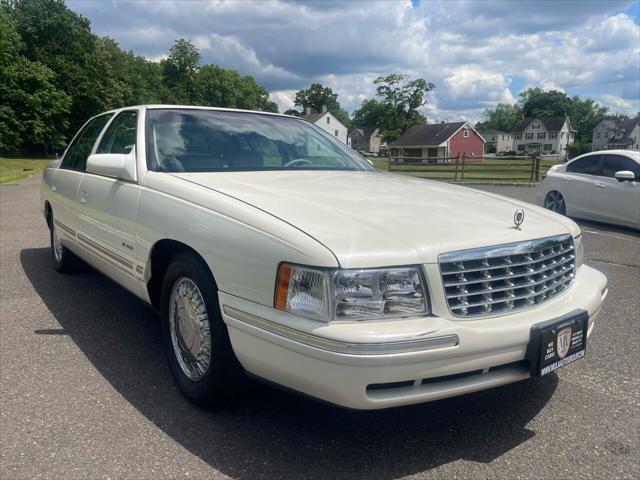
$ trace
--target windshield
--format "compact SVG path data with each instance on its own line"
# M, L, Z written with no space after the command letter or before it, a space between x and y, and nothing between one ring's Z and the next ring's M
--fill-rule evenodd
M172 172L251 171L276 170L355 170L374 171L373 167L350 148L321 129L301 119L251 113L190 109L148 109L146 117L147 157L149 170Z

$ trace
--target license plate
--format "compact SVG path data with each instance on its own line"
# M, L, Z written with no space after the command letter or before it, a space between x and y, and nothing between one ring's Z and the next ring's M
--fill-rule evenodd
M552 320L536 324L531 327L530 340L527 351L527 357L531 363L531 376L543 376L584 357L586 352L588 321L588 312L580 310Z

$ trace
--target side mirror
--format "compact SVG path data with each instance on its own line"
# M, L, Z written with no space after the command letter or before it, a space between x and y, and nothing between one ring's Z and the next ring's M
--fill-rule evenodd
M133 149L129 154L93 154L88 157L86 171L91 173L128 181L136 181L137 178L136 171L135 150Z
M636 180L635 175L632 171L619 171L614 174L614 176L619 182L628 181L634 181Z

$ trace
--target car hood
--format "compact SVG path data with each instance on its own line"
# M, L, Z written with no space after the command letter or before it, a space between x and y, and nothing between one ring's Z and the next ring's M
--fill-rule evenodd
M570 220L525 202L441 182L379 172L262 171L255 172L176 173L172 175L181 179L227 195L265 211L311 236L331 250L342 267L350 268L437 262L437 255L444 252L527 240L566 233L578 234L579 230ZM519 230L514 228L514 213L519 207L525 211L525 219Z

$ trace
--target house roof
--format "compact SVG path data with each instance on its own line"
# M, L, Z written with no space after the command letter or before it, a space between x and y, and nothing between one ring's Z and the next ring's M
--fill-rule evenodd
M421 125L415 125L411 127L394 142L390 146L400 146L404 147L417 146L438 145L447 140L457 132L467 122L455 122L453 123L444 123Z
M617 127L617 129L624 131L627 135L631 132L640 121L640 116L631 119L623 120Z
M324 115L328 113L329 112L321 112L319 113L312 113L308 115L303 116L302 118L307 121L314 123L324 116Z
M364 137L369 137L373 135L378 129L378 127L364 127L360 128L355 128L349 129L348 134L351 135L357 132L358 133Z
M545 127L547 131L555 132L561 130L564 124L568 117L558 116L551 117L529 117L525 118L514 125L511 132L523 132L534 120L538 120L542 122Z
M485 137L486 139L486 136L495 135L509 135L512 133L496 130L484 130L479 132L481 136Z

